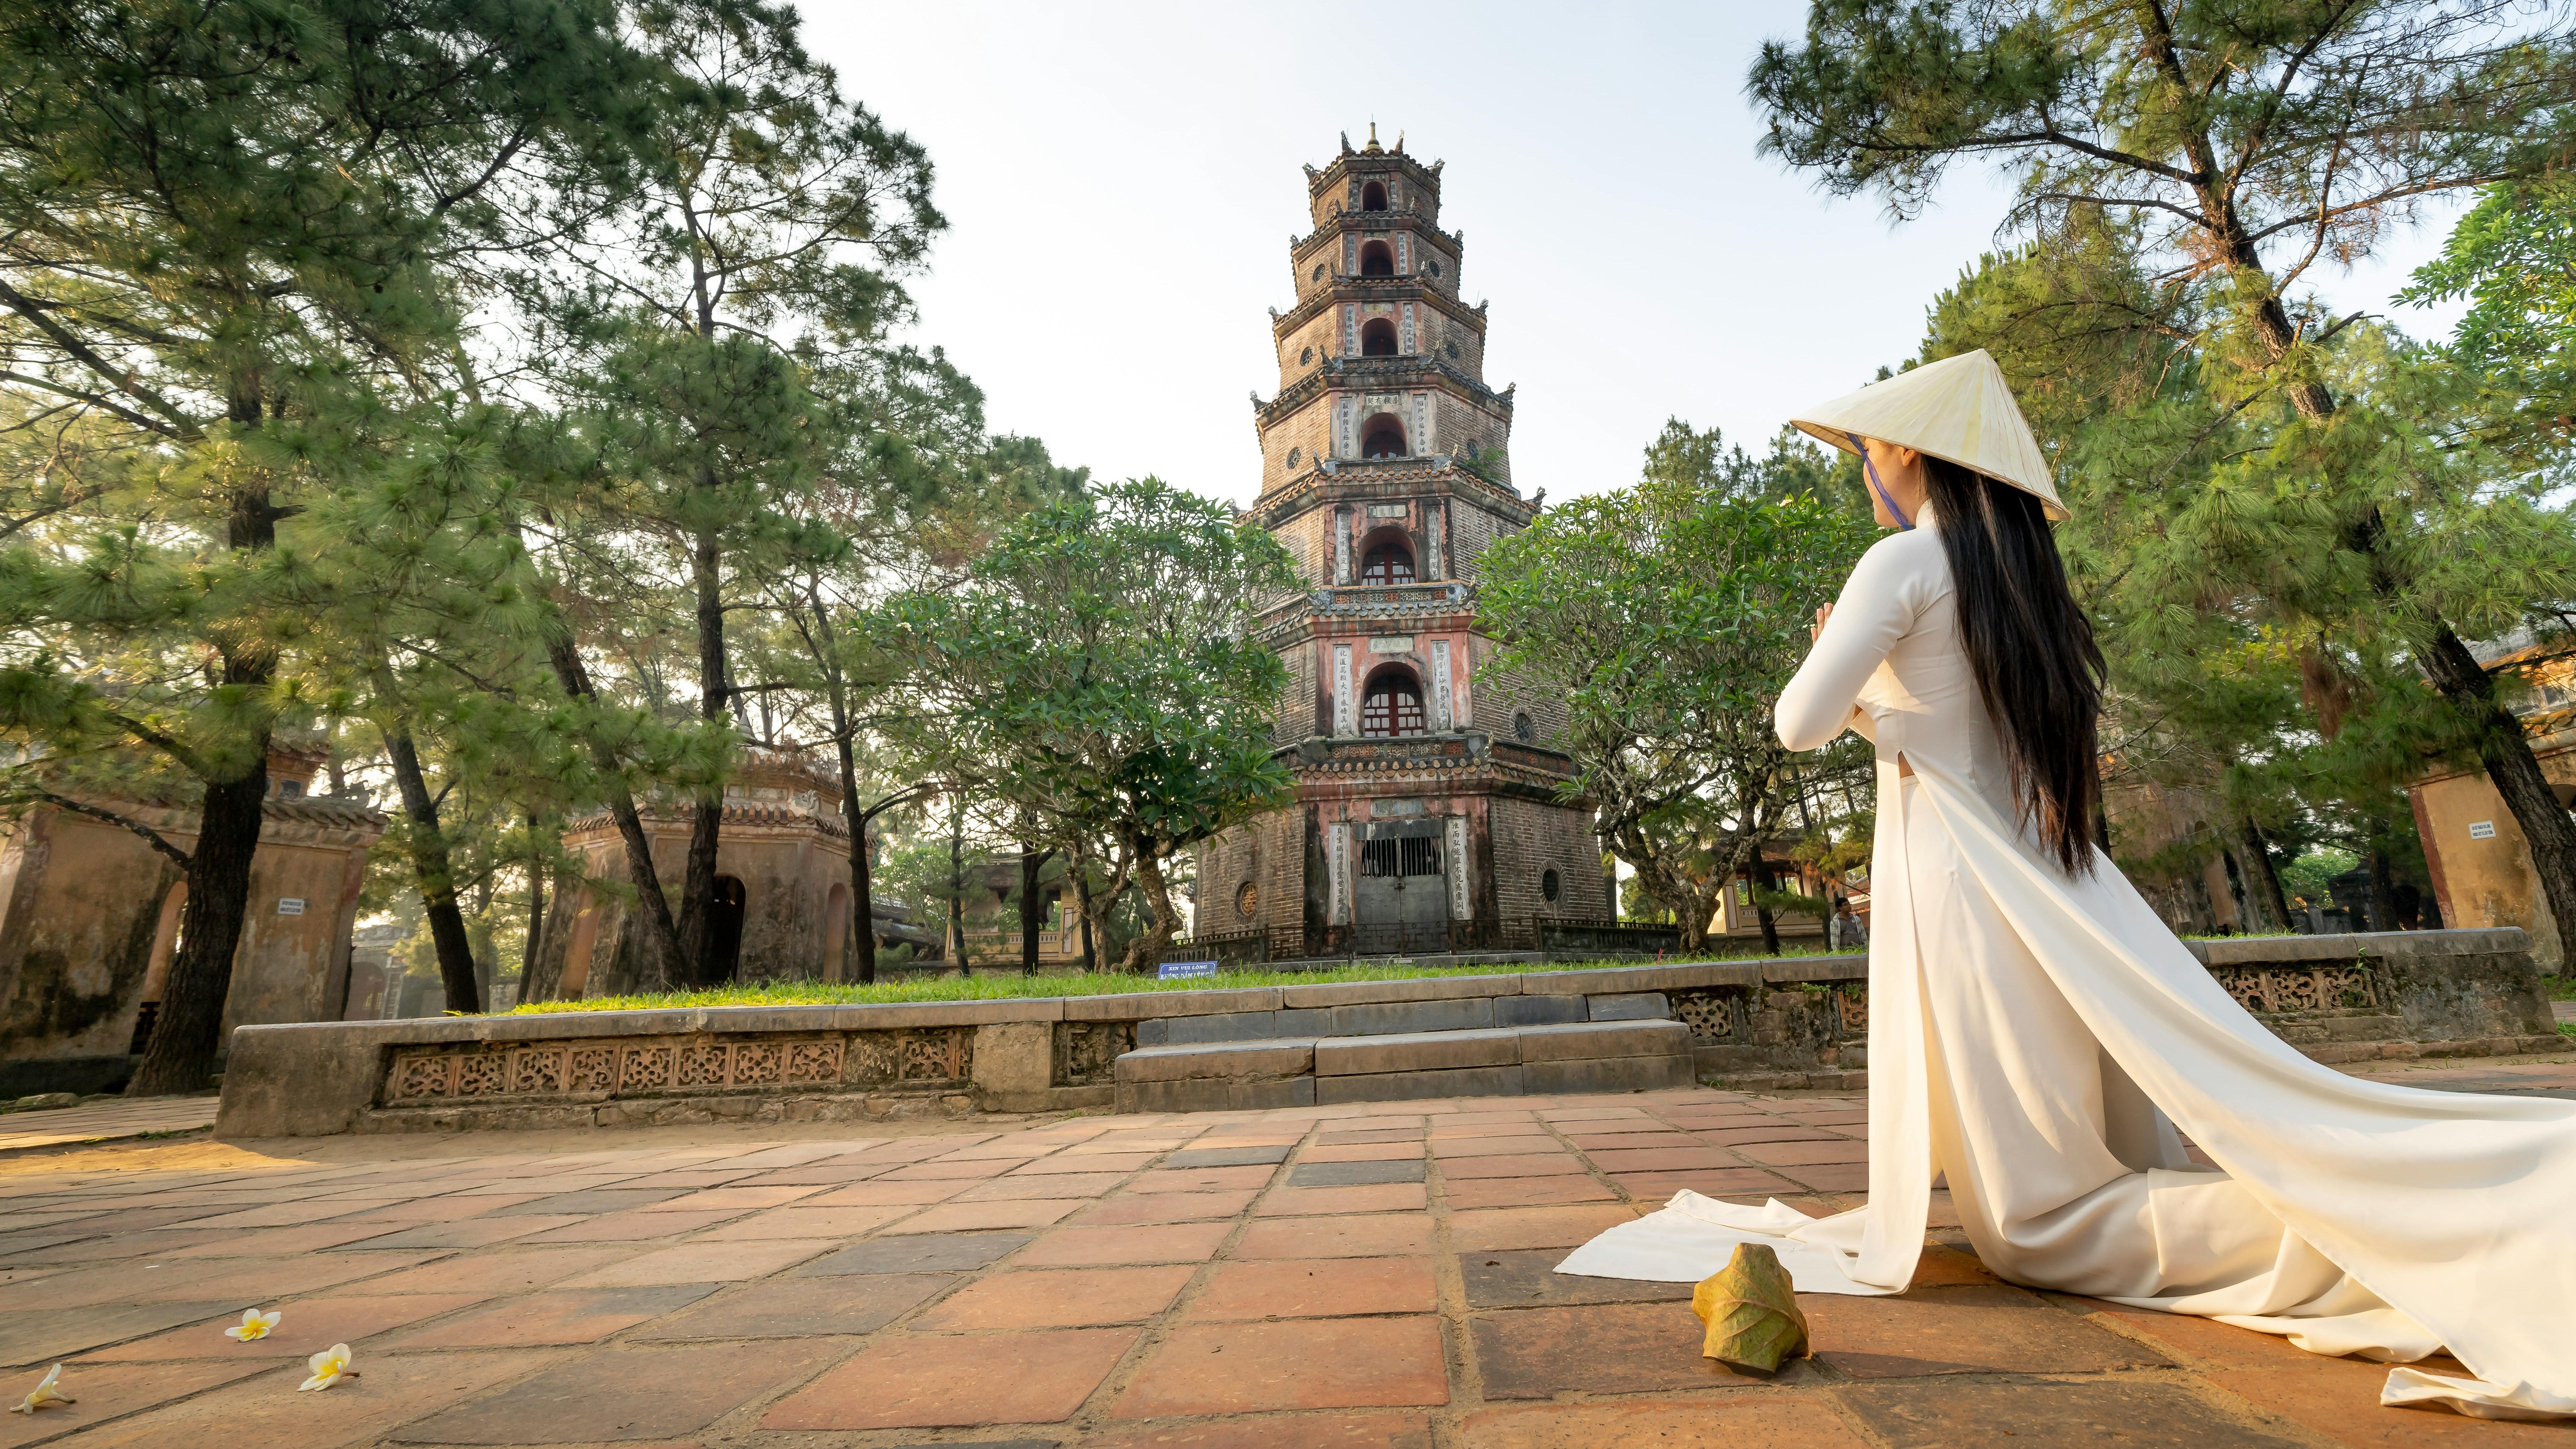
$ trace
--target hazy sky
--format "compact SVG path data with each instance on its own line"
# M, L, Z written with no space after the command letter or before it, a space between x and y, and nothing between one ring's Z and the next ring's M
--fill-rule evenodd
M1801 29L1804 4L1533 5L937 3L807 6L809 46L841 69L846 90L927 145L937 169L937 201L953 224L918 281L919 341L939 344L987 390L992 428L1043 437L1058 459L1112 478L1150 473L1217 498L1248 501L1259 469L1247 394L1278 389L1265 309L1292 301L1286 243L1308 228L1300 163L1326 164L1345 129L1361 145L1371 118L1421 160L1445 159L1442 223L1465 234L1464 295L1491 301L1488 382L1519 385L1513 446L1516 482L1560 497L1625 482L1668 415L1718 427L1757 450L1791 410L1852 389L1917 348L1927 302L1993 241L2008 195L1988 171L1957 169L1934 211L1893 226L1873 200L1835 201L1754 150L1761 131L1741 86L1757 45ZM2376 308L2438 244L2457 208L2445 207L2362 271L2320 277L2338 307ZM2419 335L2447 329L2451 315L2407 310L2394 319Z

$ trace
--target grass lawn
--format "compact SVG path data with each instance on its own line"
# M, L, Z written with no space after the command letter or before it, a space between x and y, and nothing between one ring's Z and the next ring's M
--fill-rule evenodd
M969 977L948 976L922 977L865 985L811 981L769 981L690 991L622 995L520 1005L512 1014L739 1006L873 1004L1100 995L1168 990L1201 990L1450 976L1485 976L1607 968L1655 964L1630 960L1587 960L1531 964L1509 963L1456 967L1419 967L1401 963L1371 964L1310 971L1281 971L1256 968L1221 972L1217 975L1166 981L1147 976L1071 973L1024 976L1013 970L995 969ZM1784 950L1783 958L1834 954L1820 948ZM1746 960L1782 959L1757 956L1727 959Z

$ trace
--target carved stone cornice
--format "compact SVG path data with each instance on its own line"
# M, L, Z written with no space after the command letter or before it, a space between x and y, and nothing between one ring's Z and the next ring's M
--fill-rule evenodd
M1513 389L1497 392L1435 355L1419 353L1361 358L1330 357L1267 401L1254 399L1256 427L1264 432L1332 391L1403 390L1436 386L1509 422L1514 404Z
M1273 312L1274 345L1336 305L1348 301L1393 301L1418 300L1482 336L1488 325L1487 305L1469 306L1453 294L1437 290L1419 277L1357 277L1337 276L1303 294L1286 312Z
M1372 236L1399 230L1409 230L1426 235L1446 248L1453 257L1462 256L1463 237L1444 230L1415 211L1344 211L1330 217L1308 234L1291 238L1292 262L1301 266L1316 250L1348 233Z
M1538 505L1513 491L1457 466L1447 454L1419 458L1376 460L1323 460L1288 479L1278 488L1257 498L1245 516L1274 529L1312 507L1330 503L1423 497L1452 497L1493 513L1520 527L1537 517Z

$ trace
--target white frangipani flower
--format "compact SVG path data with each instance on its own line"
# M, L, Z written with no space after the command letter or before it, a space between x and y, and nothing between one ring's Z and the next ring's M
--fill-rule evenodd
M72 1397L62 1393L57 1386L63 1366L57 1362L46 1374L29 1394L10 1411L34 1415L38 1409L57 1404L70 1404L76 1402Z
M282 1318L282 1311L270 1311L264 1314L256 1308L246 1310L239 1325L224 1330L226 1336L246 1343L263 1338L273 1330Z
M330 1348L312 1356L307 1363L312 1375L299 1386L299 1391L317 1391L329 1389L342 1378L357 1376L349 1367L351 1352L347 1344L335 1344Z

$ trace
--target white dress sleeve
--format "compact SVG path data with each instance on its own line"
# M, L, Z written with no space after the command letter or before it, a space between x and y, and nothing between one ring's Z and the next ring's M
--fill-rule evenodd
M1897 642L1914 627L1922 600L1913 555L1926 543L1937 549L1937 540L1899 533L1882 540L1866 552L1847 581L1824 628L1799 670L1783 691L1775 709L1775 726L1783 744L1794 751L1822 748L1850 727L1870 737L1869 718L1857 705L1857 696Z

